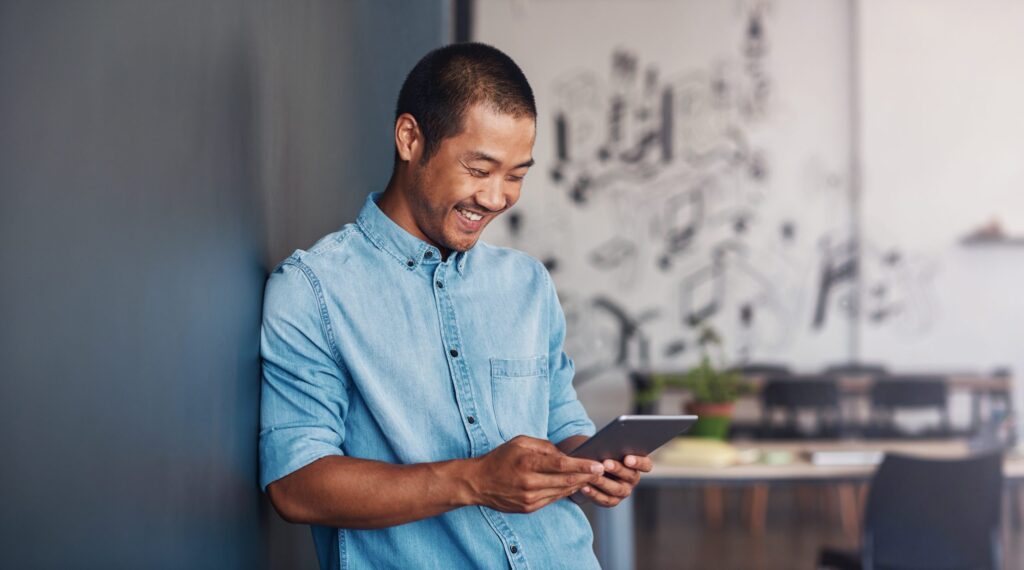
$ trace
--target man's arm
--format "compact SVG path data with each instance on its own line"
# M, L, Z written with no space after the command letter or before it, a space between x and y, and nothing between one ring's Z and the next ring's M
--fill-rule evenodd
M397 525L433 516L471 503L469 483L456 461L407 465L397 465L343 456L328 456L320 459L268 485L267 494L278 513L289 522L321 525L345 528L379 528Z
M331 456L320 459L270 484L266 490L275 508L288 522L314 524L344 528L372 529L398 525L438 515L459 507L479 504L502 511L529 513L576 492L599 478L602 471L601 463L568 457L547 441L520 436L479 458L409 465L397 465L342 456Z

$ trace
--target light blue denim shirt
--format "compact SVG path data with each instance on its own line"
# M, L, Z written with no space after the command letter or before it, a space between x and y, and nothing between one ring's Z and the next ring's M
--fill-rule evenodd
M572 386L574 362L563 350L565 320L551 278L542 264L522 252L478 242L470 251L452 254L442 263L439 250L406 232L377 207L378 192L368 196L356 222L322 238L308 251L297 250L273 271L266 288L261 337L263 364L260 445L260 483L264 491L268 484L320 458L337 454L404 465L481 456L521 433L557 443L576 434L592 435L595 431ZM532 514L508 514L478 506L461 508L427 519L379 530L359 530L312 527L321 568L535 568L596 568L592 531L580 507L565 498Z

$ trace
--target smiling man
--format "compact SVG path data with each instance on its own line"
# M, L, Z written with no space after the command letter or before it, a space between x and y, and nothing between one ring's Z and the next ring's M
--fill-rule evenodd
M409 73L399 95L394 129L395 169L385 190L368 196L356 222L287 257L273 272L267 284L262 329L263 380L260 443L260 480L276 509L287 521L311 524L322 568L595 568L592 532L579 506L566 498L575 495L609 508L628 495L651 461L643 456L599 463L565 455L595 432L572 387L573 363L563 350L565 319L545 266L524 253L479 241L484 227L515 204L532 161L537 115L531 89L521 70L504 53L483 44L456 44L429 53Z

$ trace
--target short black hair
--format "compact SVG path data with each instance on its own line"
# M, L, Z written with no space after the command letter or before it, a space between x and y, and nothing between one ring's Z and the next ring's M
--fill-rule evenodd
M415 118L424 137L424 151L422 157L424 164L439 149L441 141L461 133L465 111L472 105L483 102L498 112L516 117L530 117L536 119L536 108L532 90L523 72L509 56L494 47L480 43L458 43L435 49L423 57L408 74L401 88L396 107L395 119L406 112Z

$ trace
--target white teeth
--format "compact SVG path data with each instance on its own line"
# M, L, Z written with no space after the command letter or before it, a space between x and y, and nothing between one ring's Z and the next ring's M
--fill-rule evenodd
M483 216L468 211L460 208L455 209L462 215L468 219L472 221L477 221L482 220Z

